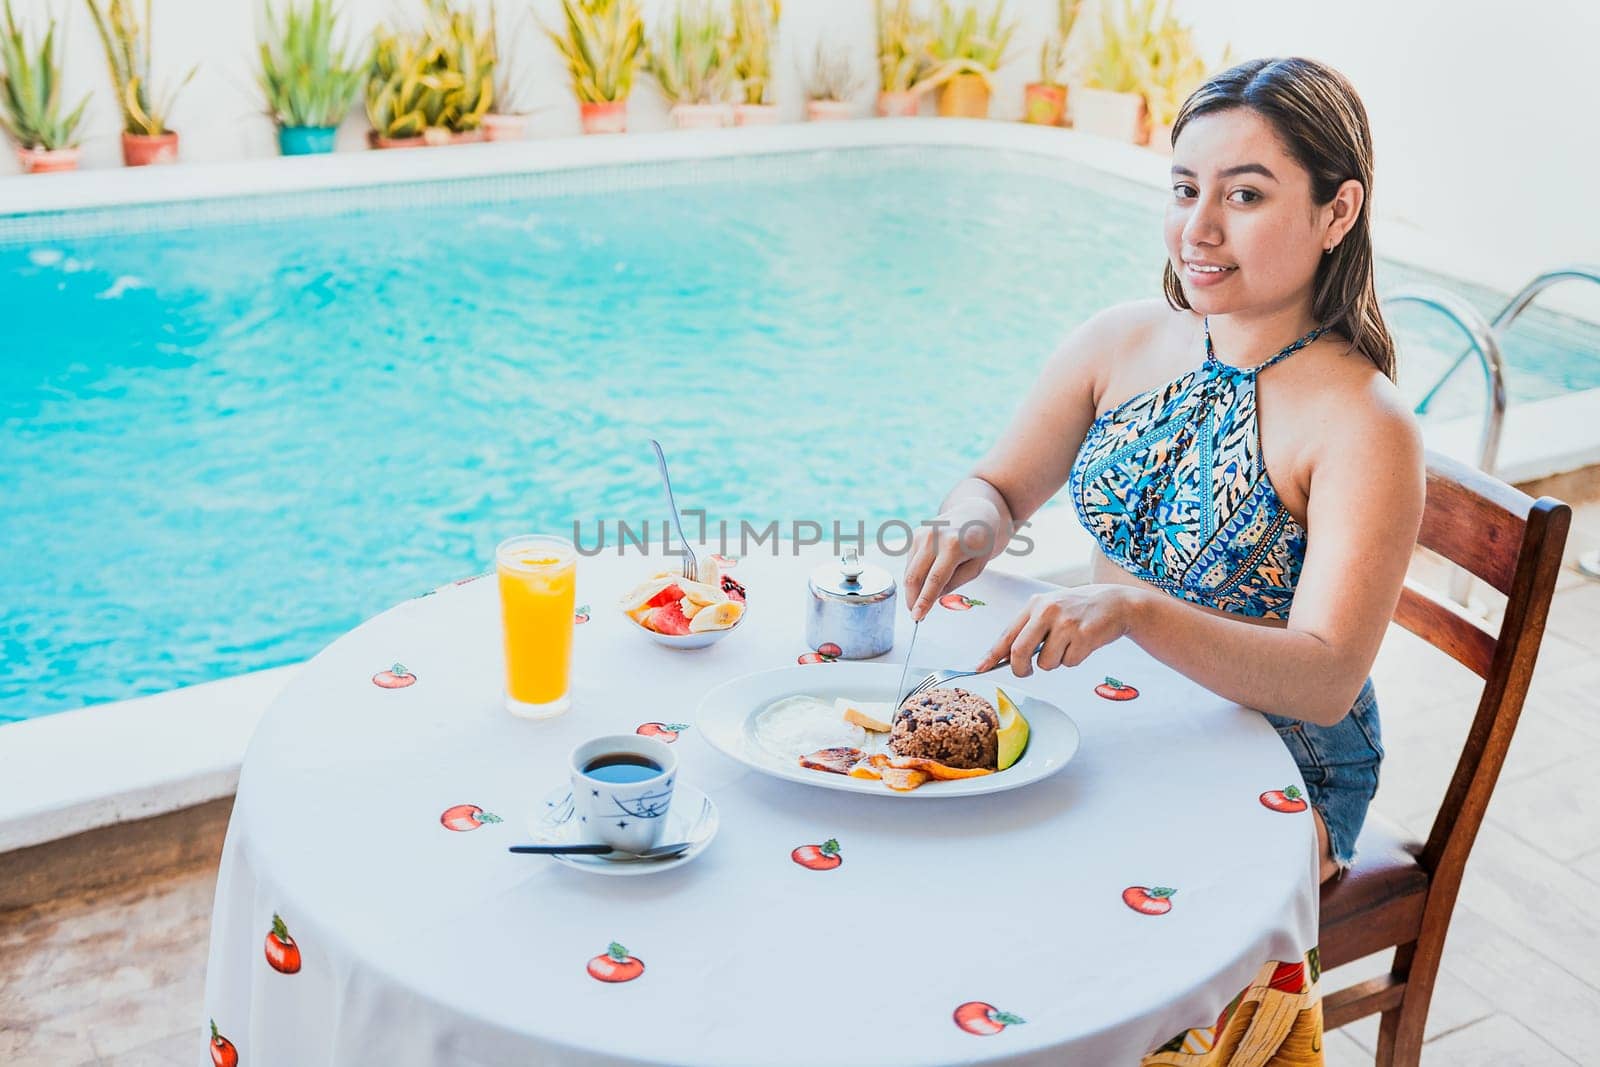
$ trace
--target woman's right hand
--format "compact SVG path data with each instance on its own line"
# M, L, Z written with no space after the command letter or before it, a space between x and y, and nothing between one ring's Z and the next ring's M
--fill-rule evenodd
M903 579L905 598L914 621L920 621L943 594L976 578L995 554L994 548L1000 537L1001 517L993 506L984 501L964 501L930 522L920 525L914 533Z

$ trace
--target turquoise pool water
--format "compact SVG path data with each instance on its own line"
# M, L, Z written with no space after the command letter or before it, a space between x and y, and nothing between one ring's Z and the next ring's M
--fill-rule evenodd
M363 618L452 578L482 570L497 540L512 533L663 516L648 436L667 448L680 501L732 522L921 519L987 446L1059 336L1106 303L1158 293L1160 196L1040 160L953 149L874 149L744 162L736 173L679 165L244 202L226 210L253 221L229 224L192 205L115 215L0 220L0 313L9 342L0 369L0 525L0 720L140 695L302 659ZM1575 324L1534 312L1509 355L1517 398L1600 385L1600 360L1572 359ZM1410 336L1404 374L1418 390L1456 348L1450 332L1431 326ZM1442 410L1474 410L1476 381L1466 374Z

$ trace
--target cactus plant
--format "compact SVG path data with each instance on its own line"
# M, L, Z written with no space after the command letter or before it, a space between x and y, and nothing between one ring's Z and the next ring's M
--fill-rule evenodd
M51 17L42 40L29 41L15 18L10 0L4 0L5 23L0 29L0 128L23 150L54 151L75 146L77 129L88 101L87 94L70 113L62 114L60 44L57 35L58 23Z
M106 55L112 83L123 115L125 133L136 136L159 137L169 132L166 120L179 92L193 77L198 67L191 68L177 87L162 95L154 90L151 72L151 2L146 0L142 22L134 9L132 0L86 0Z
M345 117L358 94L367 71L346 44L335 44L334 37L337 12L330 0L311 0L302 7L287 5L280 20L269 2L266 8L267 38L259 43L261 65L259 79L272 119L281 127L336 127Z

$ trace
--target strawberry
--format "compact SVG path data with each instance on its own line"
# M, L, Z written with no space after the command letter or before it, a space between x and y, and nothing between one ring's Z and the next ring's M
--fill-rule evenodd
M687 635L690 631L690 621L684 614L680 603L676 600L655 608L646 618L647 624L658 633L673 635Z

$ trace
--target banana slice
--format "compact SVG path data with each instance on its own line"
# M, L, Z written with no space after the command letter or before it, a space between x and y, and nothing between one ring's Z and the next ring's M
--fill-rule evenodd
M702 583L720 588L720 569L715 559L708 555L698 560L698 580Z
M642 582L620 598L619 605L624 612L631 612L641 607L649 600L672 583L673 579L668 577L655 577Z
M725 600L718 603L702 606L690 621L690 632L727 629L736 624L742 616L744 609L744 604L731 600Z
M701 605L707 605L727 602L729 598L726 593L721 590L721 586L694 581L679 579L677 583L687 598Z
M687 595L679 599L680 608L684 616L691 620L700 612L704 609L705 605L698 604L691 600Z

